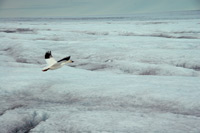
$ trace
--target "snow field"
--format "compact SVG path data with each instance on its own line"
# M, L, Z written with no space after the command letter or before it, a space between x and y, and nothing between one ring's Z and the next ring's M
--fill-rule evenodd
M47 22L43 21L9 21L5 23L0 22L0 62L0 102L0 133L28 132L55 133L62 133L66 132L75 133L104 133L127 133L132 132L137 133L148 132L153 133L157 132L172 133L196 133L200 131L200 103L199 92L200 61L199 54L200 42L199 38L200 30L198 29L199 23L199 19L179 20L154 20L144 21L122 20L109 20L98 21L94 20L54 21ZM70 56L75 62L55 71L41 72L42 68L45 66L44 53L51 50L54 58L58 60L64 56Z

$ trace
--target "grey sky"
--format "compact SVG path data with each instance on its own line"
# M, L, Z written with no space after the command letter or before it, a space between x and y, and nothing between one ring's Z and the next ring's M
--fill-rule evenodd
M140 13L159 12L171 11L194 10L200 10L200 0L0 0L0 17L60 17L67 16L71 17L82 16L108 15L117 15L117 14L121 15L126 14Z

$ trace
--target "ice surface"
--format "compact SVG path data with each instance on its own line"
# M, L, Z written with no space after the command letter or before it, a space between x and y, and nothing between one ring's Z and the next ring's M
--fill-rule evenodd
M200 131L200 86L200 39L199 18L196 19L186 18L180 19L147 19L137 20L128 18L84 19L38 19L31 19L1 20L0 23L0 76L0 133L26 132L57 133L67 132L71 133L76 132L94 133L103 132L108 133L112 132L121 133L163 132L168 133L196 133ZM62 58L70 55L75 62L53 71L41 72L42 68L46 66L44 58L45 52L51 50L54 58L58 60Z

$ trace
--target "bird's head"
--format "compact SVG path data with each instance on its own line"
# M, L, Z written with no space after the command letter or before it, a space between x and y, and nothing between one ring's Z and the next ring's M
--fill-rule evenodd
M67 63L73 63L75 61L69 60L67 61L65 62Z

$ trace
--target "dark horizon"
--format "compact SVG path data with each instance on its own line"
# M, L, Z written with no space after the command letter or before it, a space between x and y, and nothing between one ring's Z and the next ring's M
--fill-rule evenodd
M95 16L80 16L70 17L66 16L60 17L39 17L0 17L0 20L9 20L14 21L12 20L21 21L39 21L48 20L52 21L61 20L80 20L84 21L91 20L110 20L108 19L117 20L128 20L126 19L133 20L148 20L161 19L165 20L170 19L168 20L179 19L183 19L187 18L192 19L200 19L200 10L191 10L189 11L173 11L154 13L138 13L134 14L118 15L109 15L101 16L103 15Z
M155 0L151 0L147 1L143 0L118 0L114 1L110 0L74 0L48 0L36 1L18 0L17 2L14 0L0 0L0 17L36 17L78 17L99 16L103 16L122 15L132 14L155 13L164 12L177 11L181 11L200 10L200 1L198 0L175 0L177 1L169 0L161 0L163 1Z

